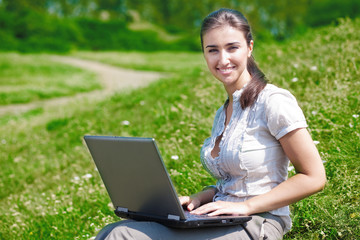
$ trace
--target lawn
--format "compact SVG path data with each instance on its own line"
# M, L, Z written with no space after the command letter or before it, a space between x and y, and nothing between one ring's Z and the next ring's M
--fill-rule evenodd
M215 181L203 170L199 160L199 153L203 140L209 136L215 111L226 98L223 88L207 71L200 53L168 53L103 52L99 53L79 52L70 55L101 61L118 66L175 73L167 78L130 92L115 94L108 99L79 106L67 106L62 109L55 108L51 111L33 111L14 116L4 116L9 120L0 122L0 163L2 167L0 173L0 239L90 239L106 224L119 220L113 213L109 198L82 139L85 134L152 137L156 139L175 186L179 194L190 194ZM255 55L258 62L272 83L288 89L295 95L307 118L311 135L316 142L326 168L328 181L324 191L292 205L293 228L284 239L360 239L360 206L359 167L358 163L360 156L359 106L360 36L358 28L360 20L352 21L345 20L338 26L314 30L281 44L255 44ZM39 55L17 55L21 59L37 59ZM20 81L21 77L14 77L15 81ZM28 84L24 82L19 87Z
M1 53L0 62L0 106L3 105L23 103L33 102L33 101L73 95L80 92L86 92L91 91L100 87L100 84L98 83L94 74L89 72L83 71L77 68L66 65L49 61L49 56L44 54L42 55L26 55L14 53Z
M171 72L169 73L177 72L192 71L193 69L205 67L205 62L203 61L202 54L195 52L145 52L102 52L98 52L95 54L92 52L81 51L72 53L73 56L82 58L90 60L94 60L120 67L124 68L128 68L140 70L146 70L162 72Z

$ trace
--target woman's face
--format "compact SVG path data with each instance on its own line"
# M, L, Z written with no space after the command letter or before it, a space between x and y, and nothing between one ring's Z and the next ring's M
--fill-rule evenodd
M204 56L210 71L216 78L222 82L227 89L234 91L243 87L251 78L249 73L246 68L248 59L251 55L253 47L253 41L248 45L244 36L243 32L229 26L223 26L207 31L203 37Z

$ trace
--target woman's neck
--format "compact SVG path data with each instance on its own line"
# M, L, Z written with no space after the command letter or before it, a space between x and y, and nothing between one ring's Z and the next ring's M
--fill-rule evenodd
M232 104L233 100L233 95L235 91L240 90L251 80L251 76L248 71L244 71L242 75L240 77L234 84L230 85L224 85L226 91L228 95L229 100L229 104Z

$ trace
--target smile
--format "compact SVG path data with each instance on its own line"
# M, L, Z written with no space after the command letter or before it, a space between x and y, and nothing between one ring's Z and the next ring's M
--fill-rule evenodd
M227 68L218 68L216 69L222 73L222 74L226 74L232 72L232 70L236 67L229 67Z

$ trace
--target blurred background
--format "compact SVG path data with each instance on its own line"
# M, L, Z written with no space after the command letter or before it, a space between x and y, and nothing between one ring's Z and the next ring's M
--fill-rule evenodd
M131 50L150 51L165 50L200 51L198 34L201 21L208 13L221 7L233 8L242 11L250 22L254 30L255 38L264 41L283 41L295 35L304 33L307 29L332 24L337 24L339 18L354 18L360 15L360 0L300 0L296 1L280 0L267 1L263 0L199 0L195 1L181 0L32 0L0 0L0 50L5 51L36 52L67 52L73 50Z

